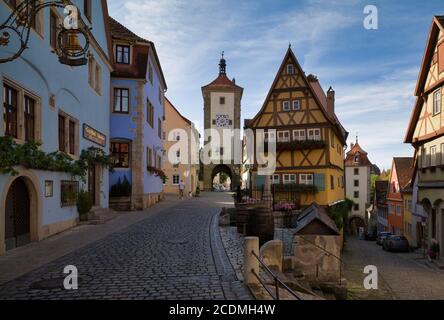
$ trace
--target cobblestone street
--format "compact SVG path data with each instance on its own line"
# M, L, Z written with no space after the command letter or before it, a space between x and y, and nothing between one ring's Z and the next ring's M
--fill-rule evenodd
M350 291L350 299L374 299L378 300L385 299L418 300L444 299L444 271L437 271L426 266L425 261L421 258L421 254L411 253L393 253L383 251L381 247L376 245L375 242L362 241L355 238L348 239L346 250L344 254L345 269L345 273ZM368 291L364 289L363 282L366 275L363 272L365 266L372 265L378 267L379 279L379 290L374 290Z
M222 299L246 299L250 297L249 292L237 278L234 270L225 252L218 230L218 215L222 206L228 206L233 202L229 194L203 194L201 198L185 200L169 208L149 216L145 219L64 256L5 284L0 287L0 299ZM64 276L63 269L69 265L77 266L79 274L79 290L69 291L62 289Z

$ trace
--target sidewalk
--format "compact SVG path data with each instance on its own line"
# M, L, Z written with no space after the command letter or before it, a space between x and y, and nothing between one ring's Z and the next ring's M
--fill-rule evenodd
M101 239L113 233L117 232L145 219L150 216L157 214L166 209L173 207L179 203L187 200L180 201L175 197L167 195L163 201L153 207L143 211L120 213L117 216L103 224L95 225L80 225L74 228L39 242L32 243L28 245L8 252L4 255L0 257L0 285L5 283L30 272L54 260Z

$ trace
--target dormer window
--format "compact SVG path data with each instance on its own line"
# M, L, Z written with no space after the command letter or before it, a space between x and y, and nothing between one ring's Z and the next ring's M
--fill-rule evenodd
M292 64L288 64L287 67L287 74L289 75L293 75L294 73L294 65Z
M116 45L116 63L123 64L129 64L130 62L130 47L125 45Z
M356 155L354 158L354 162L357 163L359 163L359 155Z

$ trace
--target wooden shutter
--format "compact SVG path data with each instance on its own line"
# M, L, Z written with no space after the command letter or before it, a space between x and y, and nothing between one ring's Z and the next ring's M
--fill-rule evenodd
M444 72L444 42L442 42L438 47L438 67L439 73Z
M326 180L325 175L326 174L314 174L314 185L317 187L318 191L325 191Z

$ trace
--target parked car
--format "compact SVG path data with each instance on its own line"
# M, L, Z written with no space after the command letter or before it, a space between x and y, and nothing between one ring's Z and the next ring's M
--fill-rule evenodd
M383 243L383 242L387 237L393 235L389 232L379 232L377 238L376 243L377 245L381 245L382 247Z
M376 241L377 239L377 234L376 232L368 231L365 235L365 240L368 241Z
M410 246L408 241L406 237L402 236L395 236L394 235L387 237L383 242L383 249L386 251L407 252L411 251L410 250Z

